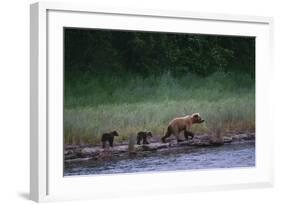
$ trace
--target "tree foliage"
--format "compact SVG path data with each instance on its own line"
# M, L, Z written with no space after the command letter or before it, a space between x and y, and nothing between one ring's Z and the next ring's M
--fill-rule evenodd
M120 73L124 72L133 73L146 76L151 75L156 75L168 72L176 76L180 76L186 73L192 73L203 76L207 76L217 71L226 72L244 72L253 76L255 75L255 37L249 37L209 35L170 33L130 31L107 30L79 29L65 28L64 33L64 48L65 68L70 73L75 73L75 71L84 71L92 73Z

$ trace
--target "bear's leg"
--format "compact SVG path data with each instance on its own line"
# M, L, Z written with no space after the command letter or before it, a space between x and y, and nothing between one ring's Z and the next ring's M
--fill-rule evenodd
M185 130L184 132L184 136L187 141L189 137L190 136L188 132L188 131Z
M193 139L194 135L195 134L189 131L185 130L184 133L184 135L186 139L187 141L190 135L191 139Z
M177 142L180 143L178 142L183 142L185 140L180 139L179 136L180 135L176 135Z
M166 143L166 138L168 138L172 133L170 127L168 127L166 133L161 139L163 143Z
M173 132L173 134L176 138L178 143L184 141L180 139L180 132L182 131L176 130Z
M191 140L194 138L194 133L192 132L190 132Z
M137 137L137 144L140 145L141 140L141 136L139 134Z
M109 139L109 143L111 147L113 147L113 143L114 137L112 137Z
M143 139L143 144L149 144L149 142L147 140L147 136L144 136Z
M164 135L161 139L163 143L166 143L166 137L167 139L170 135L171 134L167 131L165 135L165 137Z

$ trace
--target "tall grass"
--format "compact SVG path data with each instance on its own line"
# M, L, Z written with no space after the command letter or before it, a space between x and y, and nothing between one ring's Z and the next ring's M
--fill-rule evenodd
M81 143L89 143L94 144L98 142L101 134L112 130L117 130L121 136L115 139L127 139L128 136L132 136L141 130L149 130L158 135L162 135L169 121L176 116L181 116L195 112L199 112L206 121L202 124L193 127L194 131L203 132L218 128L225 130L242 130L255 129L255 93L254 80L248 76L240 74L227 73L216 73L210 76L204 78L189 74L176 78L167 73L160 76L150 76L146 78L127 74L122 76L100 76L86 75L75 78L70 77L65 79L64 132L64 140L66 144Z

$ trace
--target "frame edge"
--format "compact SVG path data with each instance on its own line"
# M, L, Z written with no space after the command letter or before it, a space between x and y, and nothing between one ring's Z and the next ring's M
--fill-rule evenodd
M240 14L217 13L213 12L187 11L189 10L161 10L145 8L140 8L138 9L134 7L120 7L100 6L99 4L89 3L84 3L86 2L80 4L76 2L68 2L62 1L60 2L42 1L39 4L43 6L49 10L59 10L69 12L80 12L97 13L101 13L123 15L127 15L150 16L158 17L177 18L181 18L194 19L207 20L224 21L245 22L256 23L269 24L272 20L272 18L267 16L259 16Z
M38 59L39 61L38 54L38 44L39 36L38 32L39 26L39 4L35 3L30 5L30 199L34 201L39 201L39 180L38 159L39 155L38 142Z
M46 19L47 11L45 4L38 2L30 5L30 195L30 199L37 202L44 200L48 194L48 181L47 174L48 170L47 161L48 163L46 141L47 143L47 114L47 81L46 58L47 46L46 48L47 35L46 31L47 23Z

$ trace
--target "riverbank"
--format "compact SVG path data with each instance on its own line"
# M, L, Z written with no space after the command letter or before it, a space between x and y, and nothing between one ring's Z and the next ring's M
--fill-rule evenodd
M135 145L129 149L127 141L116 143L113 148L108 148L104 149L100 146L84 145L65 145L64 150L64 162L67 163L87 161L89 160L93 161L109 160L129 157L136 156L145 156L152 152L170 152L177 151L183 149L193 148L200 147L208 147L221 146L225 144L236 143L241 143L255 140L255 133L250 131L246 132L228 132L221 136L217 136L209 134L199 134L195 136L192 140L189 140L178 143L174 139L170 139L167 143L161 143L158 136L153 137L148 145Z

